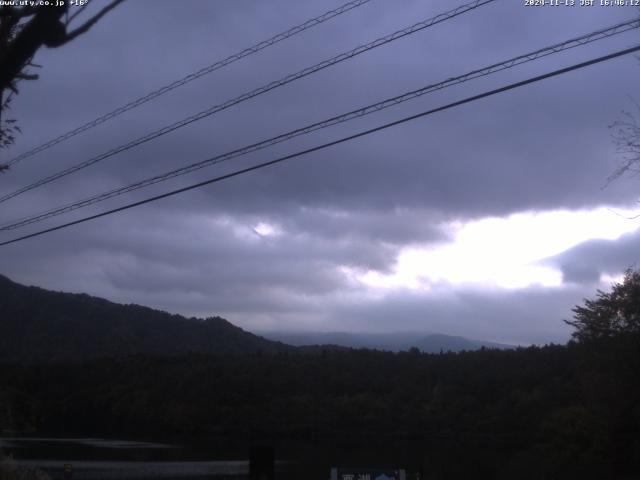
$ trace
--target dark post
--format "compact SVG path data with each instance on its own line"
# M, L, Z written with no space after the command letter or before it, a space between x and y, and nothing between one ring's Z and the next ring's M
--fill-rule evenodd
M274 480L274 448L269 446L254 446L250 448L249 462L250 476L250 480Z
M71 480L73 476L73 469L72 464L66 463L68 464L64 464L63 470L63 474L64 480Z

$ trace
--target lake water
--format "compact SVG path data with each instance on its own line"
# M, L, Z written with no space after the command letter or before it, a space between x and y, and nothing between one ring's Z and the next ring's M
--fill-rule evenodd
M73 465L73 480L133 479L138 480L201 480L208 478L231 480L247 480L249 471L249 442L231 443L225 439L180 440L164 442L120 439L82 438L0 437L0 449L13 456L18 464L43 470L55 480L63 480L63 466L68 463ZM493 452L471 452L466 449L455 451L436 451L433 445L429 446L417 441L378 441L370 435L360 438L313 442L275 442L276 480L328 480L331 467L351 467L405 469L408 480L416 480L418 470L423 472L423 478L444 479L470 478L484 462L490 465L502 464L505 459Z
M17 464L43 470L55 479L62 479L64 464L73 465L73 479L106 479L115 478L148 479L155 478L184 480L193 478L214 477L232 477L239 480L248 476L249 463L247 458L218 459L213 451L209 456L193 448L173 444L92 438L4 437L0 437L0 447L5 453L13 456Z

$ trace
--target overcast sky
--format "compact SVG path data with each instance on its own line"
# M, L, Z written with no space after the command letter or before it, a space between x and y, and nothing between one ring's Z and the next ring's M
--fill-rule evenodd
M190 316L220 315L248 330L391 331L436 332L520 344L566 341L571 308L611 285L627 267L637 265L640 252L640 221L623 218L637 214L640 182L628 177L601 188L622 159L617 153L608 126L633 106L629 96L639 96L640 61L631 55L436 114L279 165L118 214L0 248L0 272L18 282L56 290L88 293L124 303L136 303ZM527 7L521 0L500 0L258 97L0 205L3 223L179 167L402 93L638 16L632 7ZM0 152L1 162L136 98L341 4L340 0L234 0L128 0L81 38L59 49L40 51L33 62L42 65L39 81L23 82L11 110L23 130L12 149ZM180 119L367 42L458 6L451 0L372 0L368 4L193 82L19 164L0 178L0 192L6 193ZM14 232L0 232L4 240L316 145L499 86L638 44L640 36L637 30L419 98L359 120L331 128Z

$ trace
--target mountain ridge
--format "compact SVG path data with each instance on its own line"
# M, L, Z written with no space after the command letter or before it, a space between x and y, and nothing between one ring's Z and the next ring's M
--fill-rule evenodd
M26 363L84 361L96 358L119 358L135 355L176 356L191 353L227 355L298 353L303 354L317 354L327 350L370 349L393 351L404 351L414 347L426 353L436 353L450 351L476 350L483 347L505 349L513 346L440 334L399 333L377 334L338 332L321 333L283 332L250 333L217 315L203 319L179 315L135 304L121 304L83 293L69 293L22 285L0 274L0 362Z
M297 332L275 331L265 331L258 333L263 337L295 346L325 345L329 344L349 348L366 348L398 352L399 351L406 351L414 347L426 353L435 353L450 351L454 352L476 350L483 347L487 348L508 349L517 348L513 345L481 340L469 339L465 337L436 333L414 332L364 333L334 331L336 332Z
M79 361L102 357L122 357L139 354L174 356L189 353L236 354L270 354L294 351L294 347L268 340L248 332L217 316L202 319L190 318L134 304L119 304L83 293L56 292L38 287L21 285L0 274L0 361L18 362Z

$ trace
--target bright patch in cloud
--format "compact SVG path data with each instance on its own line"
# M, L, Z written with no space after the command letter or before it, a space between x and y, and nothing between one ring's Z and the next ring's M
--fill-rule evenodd
M376 272L367 272L358 276L358 280L368 286L379 288L396 288L427 289L436 284L467 285L479 284L486 287L519 288L535 285L554 287L562 285L562 274L558 270L539 264L540 260L560 253L588 239L617 239L623 234L636 230L638 225L605 208L588 211L560 211L519 213L503 218L492 217L466 223L455 222L445 225L453 234L454 239L451 243L435 247L412 247L401 250L394 273L387 275ZM623 215L628 212L618 212Z
M608 274L603 274L600 279L600 283L604 285L605 287L609 287L613 285L614 284L622 283L624 279L624 274L621 274L613 276Z
M253 229L255 233L262 237L272 236L281 233L279 229L274 225L263 222L259 222Z

